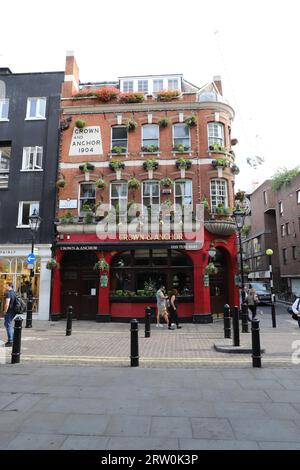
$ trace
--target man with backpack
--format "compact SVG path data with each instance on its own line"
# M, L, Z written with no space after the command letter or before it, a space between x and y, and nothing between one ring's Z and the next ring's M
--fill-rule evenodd
M299 294L293 305L292 306L292 310L295 315L297 315L298 319L298 324L300 329L300 296Z
M7 333L8 340L5 344L6 347L12 347L13 343L13 336L14 332L13 323L13 319L15 315L15 311L14 310L16 298L16 293L14 292L13 285L12 283L8 282L7 285L7 291L5 296L4 313L5 314L4 321L4 325L6 329Z

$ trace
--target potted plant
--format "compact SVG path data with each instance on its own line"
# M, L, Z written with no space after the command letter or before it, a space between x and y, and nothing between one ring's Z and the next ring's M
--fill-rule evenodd
M206 266L204 271L205 275L217 274L218 273L218 269L217 268L214 264L215 263L211 262Z
M117 98L119 94L119 90L117 88L113 87L103 87L98 90L95 91L95 93L99 101L105 103L109 102Z
M117 180L120 180L121 178L121 170L125 168L125 164L123 161L115 160L111 160L109 164L109 168L113 171L115 171L117 176Z
M79 120L81 119L77 120L75 123L75 126L80 129L84 128L86 126L86 122L83 120Z
M138 126L137 122L132 119L128 119L124 121L124 124L128 131L129 132L131 132L138 128Z
M150 145L146 146L142 146L142 149L141 147L142 152L153 153L157 153L159 149L160 148L156 145Z
M181 173L181 178L185 178L185 172L186 170L191 168L192 162L190 159L187 159L183 157L181 157L177 159L176 164L177 169L180 169Z
M215 143L209 146L209 151L214 152L222 152L222 153L226 152L225 148L219 144L217 143Z
M156 97L157 101L164 102L169 102L177 99L180 97L181 93L179 90L163 90L156 93Z
M59 177L59 178L56 183L56 187L59 188L64 188L66 183L64 177Z
M128 182L128 188L131 189L139 189L140 185L140 181L136 178L135 177L131 177Z
M89 181L90 177L90 171L93 171L95 168L96 167L92 164L88 162L84 162L86 163L79 165L79 169L83 172L84 172L85 176L85 180L88 181Z
M177 144L173 147L173 151L180 153L184 153L190 150L189 147L185 146L182 144Z
M52 259L48 261L46 265L46 269L50 270L54 269L58 269L60 268L60 264L54 259Z
M89 210L85 215L84 220L85 225L86 224L92 224L94 220L94 216L93 215L92 210L90 207Z
M127 148L123 146L115 146L113 147L112 148L112 153L119 154L117 155L125 154L127 150Z
M161 179L160 183L163 188L170 188L172 186L173 182L173 180L172 179L168 177L165 177Z
M186 126L190 128L196 126L197 122L197 117L194 115L190 115L192 116L187 117L184 122L185 122Z
M143 93L137 92L128 92L124 93L121 93L119 97L119 102L122 103L126 104L129 103L141 103L145 100L145 96Z
M148 178L151 179L153 178L153 171L158 169L159 164L157 160L153 159L149 159L143 162L143 166L144 170L148 171Z
M224 158L218 158L214 160L212 160L212 166L216 169L218 170L218 177L222 177L223 173L223 169L224 169L227 167L229 167L229 162Z
M60 219L60 223L63 224L72 224L74 222L74 218L72 213L69 211L67 211Z
M101 177L100 179L98 179L96 183L96 187L101 190L104 190L106 188L107 184Z
M104 257L103 256L94 266L94 270L96 270L100 272L109 271L109 265L106 261Z
M158 122L159 127L164 128L168 127L171 123L171 120L167 117L163 117L165 118L161 118Z

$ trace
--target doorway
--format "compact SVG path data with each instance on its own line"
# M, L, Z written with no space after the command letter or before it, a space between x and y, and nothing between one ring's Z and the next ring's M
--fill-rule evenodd
M77 252L71 252L64 255L61 265L61 298L62 316L65 317L69 306L73 306L73 317L78 320L95 320L97 315L98 307L99 277L93 268L98 259L95 253Z
M217 274L210 275L210 289L211 311L212 314L218 314L223 313L225 304L229 304L229 278L228 280L229 275L227 257L225 253L219 249L217 249L216 257L214 263L218 270Z

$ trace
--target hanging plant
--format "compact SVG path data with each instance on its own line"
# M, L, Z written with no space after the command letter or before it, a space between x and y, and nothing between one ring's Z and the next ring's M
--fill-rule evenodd
M111 101L117 98L119 94L119 90L117 88L113 87L103 87L98 90L95 91L95 94L100 102L106 103Z
M121 93L119 97L119 102L123 104L132 103L141 103L145 100L145 96L143 93L135 92L128 92L126 93Z
M219 167L226 168L224 167L229 167L230 164L229 161L224 158L217 158L219 159L212 160L212 166L215 168Z
M97 179L96 186L97 188L101 190L104 190L105 189L107 185L105 181L103 179L99 179L98 181Z
M128 184L128 188L131 189L139 189L140 185L140 181L137 178L133 177L129 179Z
M159 166L159 164L157 160L153 159L149 159L143 162L143 166L144 170L148 171L151 170L157 170Z
M170 102L170 101L178 99L180 97L181 93L179 90L165 90L157 92L156 97L157 101L166 102Z
M75 123L75 126L80 129L84 128L86 126L86 122L83 120L79 120L81 119L77 120Z
M160 181L161 186L166 188L170 188L172 186L173 182L172 178L166 177L164 178Z
M88 162L84 162L86 163L79 165L79 169L83 172L85 173L88 172L93 171L95 168L96 167L92 164Z
M62 177L61 177L57 180L56 185L56 187L59 188L64 188L66 183L64 178Z
M112 153L114 153L118 155L125 154L127 150L127 148L123 146L115 146L113 147L112 148Z
M176 163L176 167L179 169L190 169L192 164L192 161L189 159L183 158L185 157L181 157L177 159Z
M159 127L165 128L171 124L171 120L169 118L165 117L166 118L161 118L158 122Z
M232 139L231 140L231 145L234 146L238 144L238 139L234 138Z
M115 160L111 160L109 164L109 168L113 171L115 171L120 170L125 168L125 163L123 161Z
M128 131L129 132L131 132L138 128L138 126L137 122L132 119L128 119L124 121L124 124Z
M205 275L217 274L218 273L218 269L217 268L214 264L215 263L210 262L206 267L204 271Z
M99 271L99 272L108 271L109 269L109 265L104 258L102 258L95 264L93 269Z
M46 269L50 270L54 269L58 269L60 268L60 264L54 259L52 259L48 261L46 265Z
M235 164L233 164L231 168L231 170L233 174L237 175L241 172L240 171L239 167Z
M190 115L192 116L187 117L184 122L185 122L186 126L190 128L196 126L197 122L197 117L194 115Z

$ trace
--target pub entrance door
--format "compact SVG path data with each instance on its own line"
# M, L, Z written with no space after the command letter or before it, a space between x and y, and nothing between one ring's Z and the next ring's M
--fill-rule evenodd
M96 320L98 305L99 276L93 268L98 259L94 253L80 252L70 252L65 254L61 263L61 304L63 317L66 316L67 310L69 306L73 306L73 314L75 319L82 320Z
M227 258L225 253L218 249L214 263L218 270L217 274L210 275L210 288L211 310L211 314L216 314L223 313L224 307L225 304L229 304L229 285L228 281L229 277L228 266Z

